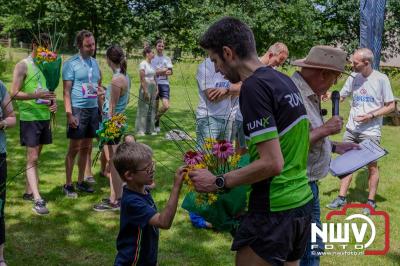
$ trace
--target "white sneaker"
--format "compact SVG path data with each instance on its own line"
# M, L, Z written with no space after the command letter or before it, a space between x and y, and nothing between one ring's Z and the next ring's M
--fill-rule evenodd
M153 135L153 136L159 134L155 131L150 134Z
M161 127L156 127L155 130L155 132L159 133L161 131L160 128Z
M143 132L138 132L137 131L136 136L145 136L145 133Z

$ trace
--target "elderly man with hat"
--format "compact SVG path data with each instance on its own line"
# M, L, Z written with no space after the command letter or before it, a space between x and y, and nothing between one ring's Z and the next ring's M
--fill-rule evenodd
M298 88L302 96L303 100L311 126L310 131L310 146L307 167L307 175L309 179L309 184L313 193L314 199L314 204L312 216L312 222L321 225L320 216L319 191L317 182L328 174L330 161L332 151L341 154L351 149L359 147L356 144L331 142L328 137L340 132L343 125L343 117L335 116L324 122L321 107L321 96L325 94L331 86L336 83L341 74L345 72L346 57L347 53L340 49L328 46L313 46L309 52L306 58L294 61L293 65L301 67L301 69L293 74L292 79ZM317 251L323 250L322 240L317 238L317 243L311 243L311 236L306 251L301 261L300 265L319 265L319 256L315 255Z

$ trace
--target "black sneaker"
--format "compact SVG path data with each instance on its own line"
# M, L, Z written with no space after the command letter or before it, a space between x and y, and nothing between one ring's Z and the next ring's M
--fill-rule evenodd
M46 202L42 199L34 201L34 204L32 209L36 214L41 215L45 215L49 213L49 211L46 206Z
M80 183L78 181L76 185L77 190L84 192L91 193L95 192L94 191L94 189L86 182L84 181Z
M116 211L120 210L120 201L118 201L115 203L111 203L109 199L108 200L104 199L103 199L101 203L94 205L93 209L96 211L100 212L107 211Z
M69 198L77 198L78 196L73 185L64 185L63 187L63 191L65 195Z
M22 199L28 201L32 201L34 200L33 193L28 194L30 193L24 193L22 197Z

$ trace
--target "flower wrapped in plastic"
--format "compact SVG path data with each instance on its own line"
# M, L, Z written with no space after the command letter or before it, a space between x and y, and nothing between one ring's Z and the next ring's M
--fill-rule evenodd
M46 86L49 91L54 92L57 87L59 83L61 72L62 60L60 56L55 52L40 46L37 49L35 58L32 58L39 69L43 74L46 80Z
M45 78L46 82L46 87L50 92L54 92L58 86L60 78L61 72L62 60L60 56L55 52L45 48L41 46L39 46L36 51L36 55L33 59L36 65L42 73ZM51 124L53 125L53 129L56 126L55 113L51 112ZM52 103L48 100L38 99L36 103L52 105Z
M190 150L185 153L183 159L186 165L184 179L184 183L188 188L189 192L185 198L182 207L190 212L196 213L212 223L213 227L217 230L223 230L230 231L239 224L235 217L245 209L246 205L248 186L240 186L226 192L204 193L197 193L189 176L190 171L194 169L207 169L215 175L220 175L239 168L243 159L240 154L235 153L234 148L231 142L225 140L205 139L204 144L198 151Z

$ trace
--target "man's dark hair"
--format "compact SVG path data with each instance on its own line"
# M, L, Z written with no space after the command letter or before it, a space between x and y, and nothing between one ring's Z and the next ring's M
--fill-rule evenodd
M158 39L156 42L156 46L160 43L166 44L165 43L163 39Z
M223 61L223 46L229 47L234 50L238 57L242 59L247 59L252 55L256 54L256 47L253 33L249 27L244 23L238 19L231 17L225 17L211 25L204 35L200 38L200 45L202 48L211 50L217 53Z
M44 33L40 33L39 36L34 36L32 39L32 44L34 44L38 46L43 46L47 48L51 45L51 39L49 35L50 34Z
M93 35L93 33L87 30L82 30L78 32L76 36L75 43L75 44L77 48L81 48L82 47L84 38L88 37L92 37Z

